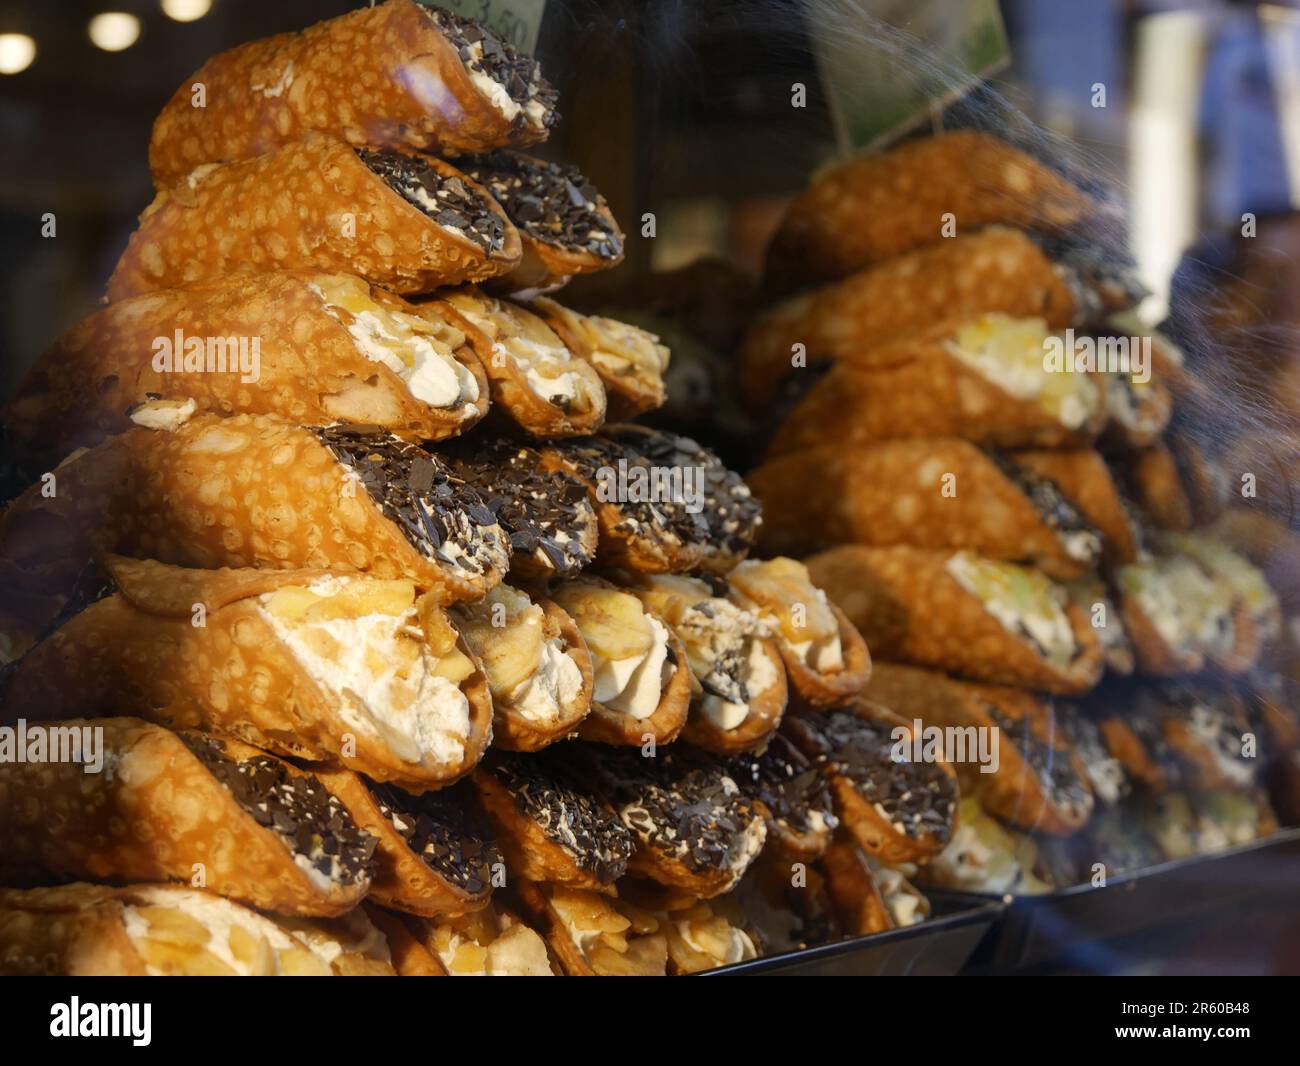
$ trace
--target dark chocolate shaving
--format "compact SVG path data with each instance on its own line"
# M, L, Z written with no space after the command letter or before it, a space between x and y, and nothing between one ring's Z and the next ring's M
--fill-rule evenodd
M485 506L503 530L516 557L531 557L540 567L560 575L573 575L592 562L590 547L597 520L583 483L565 473L544 470L536 450L505 440L474 435L441 446L439 454L451 466L456 475L480 494Z
M487 155L458 160L458 165L490 192L518 228L539 242L612 260L621 256L623 248L621 235L608 215L604 198L576 167L541 160L518 152L499 150Z
M704 505L701 515L707 527L706 554L712 556L724 554L741 559L753 548L762 519L760 504L740 475L728 469L715 453L687 437L638 425L614 425L603 428L601 435L637 452L653 466L699 469L703 471L703 484L699 485Z
M1100 559L1102 548L1102 536L1087 520L1077 507L1065 497L1055 482L1049 478L1037 474L997 450L985 448L985 453L999 469L1027 498L1046 526L1062 538L1076 534L1086 534L1081 539L1086 547L1086 557L1072 555L1077 561L1090 564Z
M509 561L508 537L481 496L436 454L376 427L341 424L311 430L339 461L354 472L382 513L400 528L408 541L421 555L443 565L478 576L490 570L505 572Z
M851 782L862 798L898 831L914 839L925 835L945 844L949 838L958 801L958 788L953 778L937 763L908 760L908 746L903 744L900 758L896 760L891 725L867 719L847 710L839 710L787 720L785 728L796 744L817 764Z
M501 251L506 240L506 222L490 208L487 198L456 176L444 176L427 160L390 149L357 149L358 155L368 168L386 182L390 188L439 225L456 231L475 244L488 256Z
M543 77L539 63L501 40L475 20L455 14L442 8L430 7L425 9L440 31L457 50L459 56L468 68L485 74L504 88L514 102L523 106L534 99L544 107L542 125L548 130L557 126L560 117L556 108L558 93ZM521 128L529 123L522 109L512 122L515 127ZM481 52L476 57L474 46L481 43Z
M1022 758L1056 809L1074 819L1081 821L1086 820L1093 808L1093 798L1090 788L1076 773L1068 749L1060 748L1040 738L1031 727L1028 717L1012 718L990 703L983 703L983 709Z
M187 730L178 734L184 744L231 794L240 807L260 825L276 833L293 854L299 865L306 865L338 884L353 884L368 877L378 838L357 826L342 803L313 776L293 774L281 761L260 755L240 761L228 754L223 739Z
M563 848L578 866L606 885L623 876L635 846L631 832L620 822L614 811L595 797L583 791L544 755L516 756L494 755L487 767L499 784L513 795L518 812L536 823L551 842Z
M794 833L801 835L833 830L837 824L830 788L823 769L815 765L784 737L778 734L772 738L764 752L758 755L741 755L728 759L723 765L745 794L762 805L772 821Z
M444 880L474 897L485 893L491 888L493 867L504 861L470 785L462 782L445 789L412 795L390 784L367 781L367 786L384 816L421 860Z

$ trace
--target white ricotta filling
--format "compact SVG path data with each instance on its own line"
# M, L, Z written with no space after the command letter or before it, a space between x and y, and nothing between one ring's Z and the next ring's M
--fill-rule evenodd
M719 965L728 965L756 958L757 954L753 941L744 930L730 926L728 943L723 954L719 956L710 948L695 940L690 921L676 921L674 925L682 940L693 950L716 960Z
M643 720L653 715L676 668L668 658L668 631L658 619L646 614L652 635L651 647L642 655L618 660L605 660L592 653L594 672L594 699L609 708L638 720Z
M534 674L519 684L506 698L510 708L528 721L543 725L553 724L558 720L563 709L571 705L582 688L582 674L578 664L569 656L558 638L553 638L543 643L538 665Z
M174 431L181 427L196 411L197 405L193 397L183 401L175 400L152 400L141 404L132 410L130 417L135 424L155 431Z
M455 765L462 760L470 727L470 702L456 683L433 673L437 660L427 652L413 606L400 616L379 613L315 622L286 622L261 606L258 611L312 679L334 700L337 712L348 726L383 742L402 760L427 765ZM397 645L401 639L417 639L422 645L405 679L397 676ZM336 657L325 658L311 645L310 630L328 633L337 649ZM323 578L308 587L319 596L332 596L348 579ZM264 605L272 594L264 594L260 599ZM376 661L385 665L376 672Z

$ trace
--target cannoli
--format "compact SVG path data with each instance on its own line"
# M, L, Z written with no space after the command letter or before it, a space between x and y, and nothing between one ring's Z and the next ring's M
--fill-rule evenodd
M1183 482L1175 457L1165 443L1159 441L1149 447L1112 458L1112 464L1126 495L1132 500L1146 520L1159 530L1186 531L1193 526L1192 503Z
M1242 554L1263 571L1270 586L1276 593L1287 616L1300 614L1300 536L1281 521L1259 510L1238 506L1225 511L1213 524L1209 532Z
M436 454L372 426L337 425L308 429L270 417L202 415L170 431L136 427L66 461L55 472L57 491L50 497L36 484L0 515L0 559L24 575L21 585L66 594L78 570L97 552L125 553L193 567L324 568L384 579L406 579L445 602L479 598L500 580L509 565L509 538L484 499Z
M1136 654L1141 672L1162 676L1193 673L1202 669L1208 661L1234 671L1241 669L1241 652L1246 650L1238 640L1233 589L1223 580L1212 576L1193 559L1182 554L1163 554L1119 569L1116 579L1122 620Z
M773 641L764 637L757 617L714 591L704 580L678 575L646 576L625 587L669 626L684 647L691 677L691 713L682 735L685 741L710 751L722 753L760 749L778 727L787 701L786 674L779 651Z
M746 557L754 546L762 521L761 507L743 478L726 467L714 452L686 436L634 424L624 423L605 426L600 435L649 464L651 470L681 471L684 496L688 505L697 508L707 530L699 569L725 574Z
M606 395L598 374L590 364L575 356L544 320L522 306L492 297L476 288L468 287L445 293L425 305L433 316L443 315L450 307L465 325L488 378L494 404L518 427L533 437L567 437L591 433L600 428L606 416Z
M1089 574L1064 584L1068 599L1081 610L1096 633L1101 645L1106 669L1122 676L1130 675L1135 668L1135 653L1126 631L1120 611L1106 584L1098 574Z
M479 909L487 903L495 878L504 868L502 855L467 782L414 796L390 784L374 782L346 770L319 769L318 778L345 807L355 822L377 839L369 899L386 907L416 915L455 915Z
M902 718L868 701L858 700L853 708L788 718L782 730L828 777L841 827L865 850L887 862L926 862L944 848L953 831L959 790L954 770L943 760L919 761L910 758L912 728Z
M119 591L86 607L17 662L8 688L7 718L47 719L132 708L159 724L229 733L272 752L316 760L335 759L350 769L418 791L451 783L471 770L490 740L492 710L486 679L442 608L407 581L387 581L315 571L195 570L111 557L110 572Z
M159 188L173 183L202 163L252 158L315 130L355 144L430 151L448 155L486 151L508 145L524 147L544 140L558 120L557 97L534 59L515 50L473 19L406 0L393 1L314 24L307 29L252 41L213 57L178 89L155 121L150 144L150 169ZM203 106L196 106L193 97L196 84L204 87Z
M173 428L195 413L275 415L301 425L326 425L337 422L368 423L419 441L441 439L463 432L485 415L489 402L486 375L464 331L446 316L422 312L348 274L273 273L224 278L205 285L167 290L109 305L73 328L36 362L5 407L4 424L18 456L25 461L52 465L71 451L133 427Z
M398 294L423 294L441 286L482 280L511 270L522 254L518 234L490 194L446 161L387 149L356 148L323 134L309 133L260 157L197 168L175 187L160 191L144 213L108 283L108 300L114 301L148 292L215 280L233 274L258 274L270 269L351 273Z
M1103 545L1097 531L1054 484L998 454L954 438L891 441L846 449L833 444L771 460L750 474L749 481L765 512L762 543L769 552L802 553L840 544L899 545L938 549L967 549L992 559L1032 563L1056 579L1074 578L1095 566Z
M1136 380L1133 374L1120 371L1100 375L1105 394L1106 421L1098 446L1108 452L1137 450L1154 445L1168 426L1173 413L1173 394L1167 383L1156 376L1144 381Z
M595 513L583 483L564 472L544 468L539 452L511 440L477 434L440 447L438 455L450 463L459 477L482 496L507 535L511 550L510 573L521 578L571 577L595 560L599 531Z
M824 768L814 764L784 736L778 733L772 737L762 752L735 756L723 763L727 772L763 814L767 825L767 852L795 861L805 862L816 860L826 850L838 821L834 813L834 803Z
M663 376L668 367L671 352L656 335L638 326L607 317L581 314L544 297L537 297L528 304L537 313L542 316L570 350L592 365L600 377L607 396L607 418L611 421L622 421L662 406L666 398Z
M450 976L555 976L560 969L552 960L546 941L511 910L493 902L483 909L456 917L414 918L407 919L409 929L421 946L432 956L443 974Z
M608 269L623 261L624 237L599 190L575 167L539 159L521 152L505 150L457 161L463 170L490 192L519 231L524 256L511 273L495 281L493 287L509 292L546 291L563 286L572 276Z
M841 933L848 936L873 934L886 931L894 927L892 916L869 863L869 857L856 843L850 834L842 833L831 843L819 864Z
M696 974L754 959L758 953L754 940L747 928L743 912L731 895L702 901L683 891L646 880L627 879L620 886L619 904L648 927L648 921L641 912L648 912L659 922L659 929L667 938L669 975Z
M840 926L843 907L837 907L829 892L827 880L819 864L793 863L785 856L765 851L755 862L728 898L734 899L743 913L746 928L750 930L762 956L766 957L831 942L854 933ZM863 890L867 883L856 878L856 887ZM870 913L863 908L858 908L856 914Z
M353 954L337 941L318 934L311 942L267 916L207 892L165 885L139 885L117 888L81 883L25 890L0 889L0 974L21 976L327 976L355 972Z
M913 864L888 865L875 857L856 849L871 875L877 891L889 915L892 928L908 928L929 920L932 910L930 901L912 881L919 869Z
M1013 319L1001 314L985 314L958 322L949 320L900 339L871 347L871 365L859 365L854 358L844 357L801 398L776 433L768 452L770 457L825 445L852 446L899 438L958 437L992 447L1056 447L1084 444L1095 438L1104 417L1101 392L1094 376L1069 369L1051 370L1045 365L1046 323L1039 319Z
M1099 809L1115 806L1131 793L1132 786L1123 764L1110 750L1097 721L1083 706L1069 701L1056 701L1054 705L1055 718L1062 735L1085 770L1090 788Z
M759 315L746 334L739 356L739 381L743 400L753 412L763 411L792 373L795 380L819 360L836 360L862 368L879 368L903 361L916 351L902 338L921 331L940 339L971 317L993 312L1019 319L1041 319L1054 330L1074 324L1092 300L1068 270L1060 268L1025 234L998 226L979 232L958 236L868 268L834 284L792 298ZM934 324L950 320L952 328L933 330Z
M524 880L516 886L517 897L529 923L539 931L567 976L666 976L668 961L667 935L660 928L660 921L650 912L622 901L612 890L601 892L568 886L542 884Z
M176 733L134 718L75 719L25 727L29 733L44 733L51 748L49 761L0 762L0 829L7 841L0 869L6 884L38 882L51 877L131 881L187 881L199 874L203 887L253 906L289 914L336 915L352 907L367 893L376 841L313 776L233 739L188 731ZM99 765L85 761L58 760L52 747L63 737L84 735L90 730L98 736Z
M316 954L331 961L339 976L397 976L393 956L386 932L374 923L367 908L363 905L335 918L305 918L276 915L273 919L279 927L303 942Z
M625 872L635 844L631 833L608 805L586 791L552 759L496 754L474 772L473 782L487 814L494 824L513 876L582 888L601 889L619 879Z
M950 214L961 233L996 224L1053 232L1082 226L1095 218L1101 206L1092 197L1045 164L997 136L968 128L908 141L886 152L857 155L819 173L789 208L769 248L767 273L770 281L798 278L811 282L840 277L862 268L944 240L943 219Z
M401 916L372 904L362 906L368 918L382 933L388 945L393 968L398 976L445 976L446 972L437 956L417 938Z
M1141 686L1127 715L1130 719L1148 717L1156 723L1179 769L1176 780L1190 788L1206 790L1238 790L1249 787L1253 782L1258 761L1248 749L1246 737L1254 732L1242 698L1229 691L1177 683Z
M764 817L720 763L697 750L677 745L647 757L635 751L604 749L585 744L560 750L572 772L609 803L636 839L636 849L627 865L630 872L707 899L730 891L762 848L767 835Z
M512 586L498 585L481 601L452 609L457 628L481 663L492 695L494 714L493 742L496 747L518 751L535 751L574 733L591 708L593 681L592 661L580 632L569 615L550 600L535 602L524 592Z
M1044 878L1046 872L1039 858L1038 850L1032 837L1004 826L984 811L977 795L962 798L956 831L946 848L921 873L925 884L956 891L1001 895L1036 895L1051 891L1055 886Z
M1226 659L1220 659L1219 665L1230 672L1243 672L1255 664L1264 649L1281 637L1282 617L1279 598L1270 586L1264 574L1246 558L1215 537L1201 533L1168 533L1159 538L1157 547L1191 558L1213 579L1227 586L1235 601L1233 616L1234 646Z
M1110 470L1098 452L1090 449L1054 449L1012 452L1009 457L1012 462L1054 485L1064 497L1102 537L1102 554L1107 565L1116 566L1136 562L1143 548L1140 526L1129 504L1119 492Z
M828 590L877 656L955 673L968 678L1068 695L1088 691L1099 680L1104 664L1100 641L1082 610L1069 601L1064 589L1035 570L983 559L968 552L934 552L904 547L886 548L844 546L810 558L807 566L814 582Z
M737 603L756 614L781 652L791 690L791 699L804 708L830 707L860 691L870 677L871 661L865 641L845 615L812 580L806 567L796 560L781 557L760 561L747 559L726 575L727 593Z
M978 792L984 808L1004 822L1029 830L1065 837L1081 828L1091 815L1094 803L1085 768L1058 731L1052 706L1022 690L1002 686L962 682L934 672L878 661L864 696L886 706L904 719L938 729L961 745L953 762L963 792ZM993 738L986 749L978 742L981 734Z
M579 733L584 739L615 745L642 746L649 737L657 744L668 744L678 736L687 720L691 691L686 652L680 641L657 615L645 608L635 596L597 578L584 576L551 585L551 598L572 618L590 654L593 677L591 712L580 722Z
M608 567L618 567L642 573L684 572L700 566L709 534L704 515L685 499L686 473L677 469L656 469L651 461L632 449L602 435L552 443L540 449L544 466L573 476L585 485L599 522L598 561Z

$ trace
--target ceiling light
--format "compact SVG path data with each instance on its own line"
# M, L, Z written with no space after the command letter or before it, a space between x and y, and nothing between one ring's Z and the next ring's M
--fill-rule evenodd
M174 20L182 23L195 21L207 15L211 9L211 0L161 0L161 8L165 15Z
M89 35L93 43L102 50L113 52L121 51L130 47L137 41L140 31L140 22L136 16L125 12L104 12L93 17L88 24Z
M30 36L20 33L0 33L0 74L9 75L20 73L33 63L36 53L36 43Z

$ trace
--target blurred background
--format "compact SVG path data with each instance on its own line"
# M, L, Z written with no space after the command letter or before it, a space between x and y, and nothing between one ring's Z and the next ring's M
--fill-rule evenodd
M1272 324L1273 342L1287 346L1295 332L1299 227L1289 218L1300 194L1300 14L1293 5L1165 0L932 0L903 3L892 0L548 0L536 49L560 93L564 120L545 153L581 165L602 189L630 236L628 267L586 283L627 292L646 282L649 271L672 271L711 255L753 277L781 208L814 168L850 146L835 96L845 90L843 63L828 77L828 52L838 47L869 78L922 66L953 102L970 79L934 56L934 28L959 24L971 11L1000 7L1010 56L992 65L988 86L958 103L962 120L936 106L929 125L976 119L1016 124L1032 138L1069 137L1081 166L1105 177L1130 204L1131 246L1151 295L1143 310L1152 322L1165 317L1178 264L1192 292L1201 291L1205 269L1248 280L1238 298ZM298 28L358 5L344 0L0 0L0 320L4 391L55 335L92 309L139 213L152 197L145 153L152 119L174 90L212 54L251 38ZM700 299L737 280L703 270ZM1259 239L1244 247L1238 238L1247 212L1257 219ZM639 219L648 211L656 216L656 239L639 238ZM804 107L791 106L794 85L806 86ZM45 213L55 215L55 236L42 236ZM599 290L578 295L591 301L619 296Z

